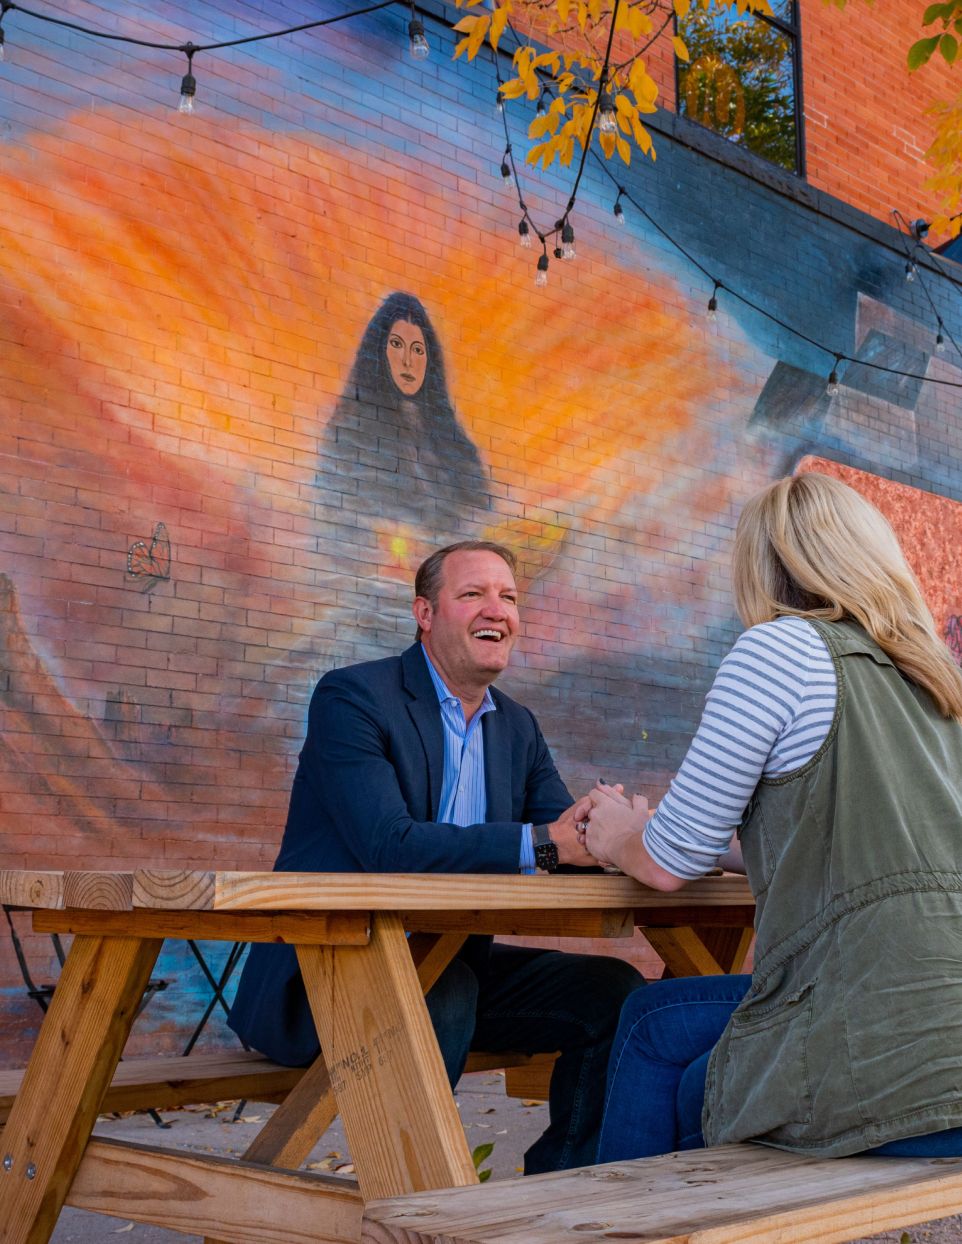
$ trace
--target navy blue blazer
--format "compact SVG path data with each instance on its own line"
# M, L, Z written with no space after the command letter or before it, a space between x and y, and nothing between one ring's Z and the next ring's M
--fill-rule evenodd
M275 871L463 872L516 873L519 864L522 824L551 822L572 803L532 713L493 687L496 710L483 716L487 814L485 823L464 827L437 822L443 775L444 744L439 701L419 643L399 656L330 671L317 683L309 710L307 735L294 780L287 822ZM292 947L257 944L251 947L228 1022L243 1041L279 1062L296 1066L313 1060L320 1048Z

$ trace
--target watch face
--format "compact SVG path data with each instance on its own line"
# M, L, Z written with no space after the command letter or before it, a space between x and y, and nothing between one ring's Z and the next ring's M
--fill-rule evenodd
M557 845L552 842L541 844L535 847L535 863L539 869L550 873L556 871L559 861Z

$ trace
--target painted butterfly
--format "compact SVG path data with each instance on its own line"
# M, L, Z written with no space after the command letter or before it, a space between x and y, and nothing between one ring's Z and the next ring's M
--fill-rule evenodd
M157 522L149 545L143 540L135 541L127 551L127 571L130 576L149 581L148 586L153 586L156 582L170 580L171 547L166 525L162 522Z

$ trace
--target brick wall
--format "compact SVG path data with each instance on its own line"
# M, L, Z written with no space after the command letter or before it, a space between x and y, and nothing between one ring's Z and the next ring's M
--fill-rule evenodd
M703 269L802 333L852 357L838 399L824 394L831 357L723 292L716 326L704 317L712 282L630 205L624 230L610 214L616 187L590 162L575 215L578 260L552 263L548 288L534 288L534 253L518 247L516 199L498 175L503 145L490 60L451 64L452 37L430 22L431 58L419 67L406 54L406 12L387 10L337 27L196 58L197 115L175 113L182 56L100 43L9 13L0 94L0 306L0 830L7 867L266 866L276 851L311 686L326 667L398 651L409 641L412 570L430 549L464 534L497 536L522 555L526 635L506 688L534 708L572 790L603 775L661 793L682 755L714 669L736 631L726 572L733 524L744 499L807 452L958 501L961 421L955 390L879 374L869 362L961 382L957 355L933 355L935 324L921 286L904 283L903 258L892 232L743 158L728 166L723 143L697 145L692 126L663 124L656 162L615 175ZM76 21L157 41L214 41L316 18L309 2L150 7L74 0L63 11ZM379 371L384 357L372 325L385 298L409 292L430 322L428 380L416 400L403 400ZM204 980L179 952L164 956L159 973L175 984L143 1013L143 1040L175 1047ZM23 996L9 944L2 943L0 1058L15 1062L40 1013ZM552 223L570 192L570 172L524 181L524 194L539 222ZM953 334L962 334L955 287L929 272L928 286ZM47 943L28 939L38 975L55 972ZM519 153L527 113L508 111ZM823 175L846 183L826 146ZM901 187L903 211L917 188L915 169Z

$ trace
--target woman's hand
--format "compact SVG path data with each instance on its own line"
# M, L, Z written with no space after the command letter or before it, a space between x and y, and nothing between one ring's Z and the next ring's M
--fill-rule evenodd
M603 865L612 866L656 890L673 892L686 884L685 880L665 870L650 857L644 843L643 832L652 814L645 796L635 794L630 801L624 796L622 787L600 783L579 802L579 839L590 853ZM584 810L590 801L590 809Z
M630 801L624 795L621 787L598 785L589 794L591 805L585 839L587 850L604 864L611 864L624 871L630 871L626 866L626 849L643 831L649 817L648 802L644 796L634 795Z

